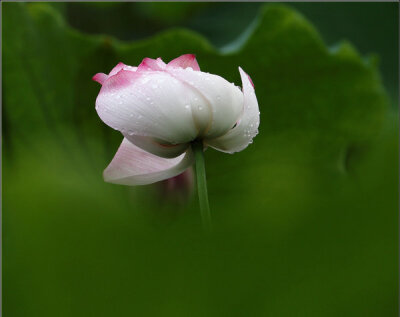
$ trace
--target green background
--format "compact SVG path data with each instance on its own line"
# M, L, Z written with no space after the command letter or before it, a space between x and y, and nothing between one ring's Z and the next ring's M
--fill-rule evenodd
M295 3L291 4L227 3L2 3L3 107L2 111L3 309L4 316L397 316L398 280L397 264L398 200L398 3ZM207 237L202 230L196 196L183 203L161 194L162 184L139 187L127 187L103 183L102 172L114 155L123 137L100 121L93 107L100 86L90 79L96 72L107 72L120 61L135 66L145 57L161 57L166 61L186 53L195 53L202 70L220 75L240 85L238 65L250 74L255 84L261 115L260 133L246 150L231 156L211 149L206 152L209 196L214 225L214 235Z

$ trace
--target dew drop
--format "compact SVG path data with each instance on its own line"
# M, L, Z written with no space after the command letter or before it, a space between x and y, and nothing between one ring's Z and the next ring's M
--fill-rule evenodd
M142 84L148 83L147 82L151 79L147 77L143 77L141 81Z
M190 109L190 105L185 105L185 109Z
M194 68L190 67L185 68L190 71L193 71L193 69Z
M203 107L199 105L198 107L198 111L199 109L200 111L204 108Z
M150 97L146 97L146 100L149 101L152 99Z

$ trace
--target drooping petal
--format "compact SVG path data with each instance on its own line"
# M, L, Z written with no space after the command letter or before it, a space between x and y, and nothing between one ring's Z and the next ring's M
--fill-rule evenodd
M200 67L199 67L198 63L194 54L186 54L174 59L167 64L169 67L178 68L182 68L184 69L189 67L196 71L200 71Z
M206 144L218 150L225 152L232 153L241 151L249 145L254 137L258 134L258 129L260 120L259 109L253 85L248 75L239 67L239 71L241 76L243 88L244 102L243 113L240 119L234 128L224 135L218 138L205 140Z
M146 136L153 137L172 144L186 143L194 139L199 134L190 105L196 99L203 99L197 92L165 72L131 72L123 70L106 80L96 100L96 109L101 119L108 125L124 134Z
M174 145L168 144L163 144L158 140L154 138L150 137L135 135L124 134L125 138L126 138L132 143L144 150L155 155L166 158L173 158L178 156L187 150L189 143L178 144Z
M207 138L213 138L221 136L231 129L237 121L243 109L243 95L238 87L219 76L202 72L185 69L169 69L168 71L171 75L185 83L189 86L194 88L202 96L207 100L207 103L211 116L208 123L209 124L205 131L203 136ZM195 115L200 115L199 108L196 104L192 104L192 109L195 113Z
M125 185L144 185L149 184L173 177L181 173L193 163L193 155L190 149L185 153L175 158L170 159L162 158L147 152L134 145L125 138L124 138L116 154L111 162L104 172L103 175L106 182Z

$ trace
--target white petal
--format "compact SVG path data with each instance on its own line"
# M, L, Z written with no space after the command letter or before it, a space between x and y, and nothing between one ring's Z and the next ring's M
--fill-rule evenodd
M96 109L101 119L110 126L126 135L137 135L153 137L173 144L186 143L197 137L198 131L190 106L194 99L202 99L197 92L165 72L153 71L147 71L135 72L122 70L117 74L108 78L104 84L96 100Z
M158 140L151 137L140 136L136 135L129 135L125 134L124 136L132 143L144 150L155 155L166 158L171 158L176 157L180 155L186 151L190 144L189 143L175 144L177 145L164 144Z
M211 112L211 118L208 126L204 134L205 137L210 138L214 138L222 135L232 128L239 118L243 108L243 95L238 87L219 76L198 71L194 71L189 69L168 69L167 71L180 80L195 88L208 102L209 109ZM197 112L193 115L199 115ZM196 111L196 107L192 110Z
M241 151L249 145L254 137L258 134L258 129L260 120L260 116L258 104L253 85L252 84L248 75L239 67L243 88L244 101L243 106L243 113L237 125L226 134L218 138L205 140L206 144L218 150L225 152L232 153Z
M193 163L193 155L190 147L187 152L175 158L170 159L162 158L147 152L134 145L125 138L124 138L116 154L111 162L104 172L103 175L106 182L125 185L144 185L149 184L170 178L178 175L181 173Z

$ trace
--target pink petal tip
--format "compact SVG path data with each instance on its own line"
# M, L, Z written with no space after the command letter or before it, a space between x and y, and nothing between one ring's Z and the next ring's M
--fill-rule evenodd
M254 88L255 88L254 84L251 78L248 74L246 74L250 82L253 87Z
M178 68L185 68L183 69L190 67L194 70L196 71L200 71L200 68L197 62L196 57L194 54L186 54L174 59L168 63L168 66L170 66Z
M161 71L165 68L165 64L162 60L161 58L154 59L148 58L144 58L141 63L138 67L137 71L146 71L150 70L155 71Z
M103 73L98 73L96 74L92 77L92 81L93 80L101 84L102 86L104 82L108 77L109 76Z

